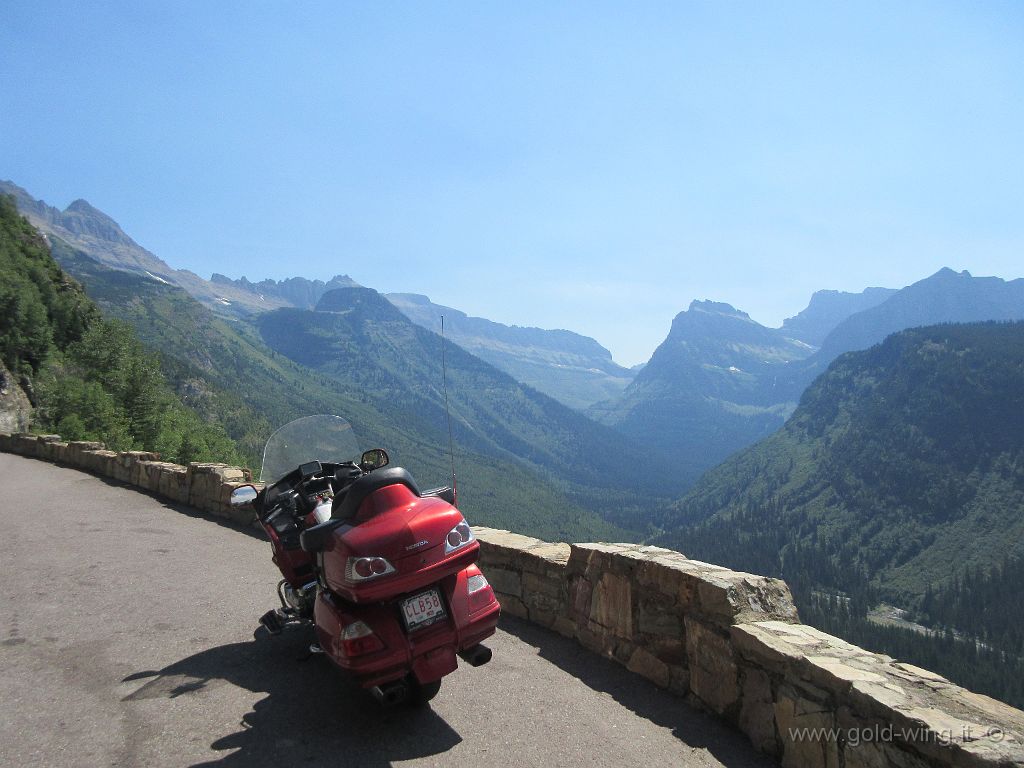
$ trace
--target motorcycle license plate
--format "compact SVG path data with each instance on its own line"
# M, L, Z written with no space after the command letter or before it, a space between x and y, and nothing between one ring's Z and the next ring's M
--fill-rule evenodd
M411 630L431 624L445 616L445 611L438 589L432 589L403 600L401 604L404 619L407 629Z

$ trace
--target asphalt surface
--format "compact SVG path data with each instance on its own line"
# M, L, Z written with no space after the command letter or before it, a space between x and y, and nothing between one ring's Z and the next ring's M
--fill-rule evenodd
M768 766L774 764L754 752L742 735L631 674L551 632L509 618L491 642L493 662L474 670L465 665L447 678L431 707L383 711L321 656L308 657L309 635L299 629L274 638L255 631L259 615L276 604L277 570L270 561L270 544L254 534L81 472L7 454L0 454L0 758L4 766L388 766L392 765L495 766Z

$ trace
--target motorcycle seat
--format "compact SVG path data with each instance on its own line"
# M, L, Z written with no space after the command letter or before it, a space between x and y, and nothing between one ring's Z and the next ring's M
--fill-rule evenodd
M388 486L398 484L405 485L417 496L422 495L412 475L402 467L388 467L369 472L353 482L344 494L336 497L332 506L331 520L347 520L353 518L366 498L375 491Z

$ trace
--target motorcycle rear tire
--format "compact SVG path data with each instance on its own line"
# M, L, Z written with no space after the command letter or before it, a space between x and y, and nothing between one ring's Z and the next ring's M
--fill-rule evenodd
M424 684L413 679L411 682L411 690L410 703L415 706L424 706L436 696L440 689L442 680L438 680Z

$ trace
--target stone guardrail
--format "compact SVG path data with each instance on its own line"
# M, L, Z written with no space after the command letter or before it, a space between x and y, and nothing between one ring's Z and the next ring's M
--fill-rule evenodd
M81 469L134 486L167 499L228 519L238 524L259 527L252 510L232 507L229 502L232 490L253 480L249 470L218 463L193 462L186 466L160 461L157 453L138 451L107 451L102 443L81 441L63 442L59 435L9 434L0 433L0 451L15 453Z
M966 690L933 673L866 650L800 623L787 585L780 580L739 572L693 560L673 550L633 544L555 544L506 531L477 527L482 566L506 612L574 638L584 647L726 719L744 732L756 748L780 759L784 767L861 768L944 766L1024 766L1024 712L992 699ZM256 525L251 511L231 507L228 500L234 488L252 480L247 470L221 464L195 463L185 466L160 461L154 453L108 451L99 443L63 442L55 435L0 435L0 449L84 469L244 525Z

